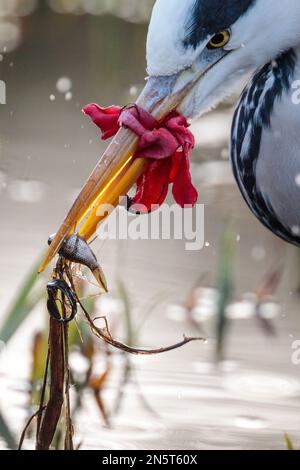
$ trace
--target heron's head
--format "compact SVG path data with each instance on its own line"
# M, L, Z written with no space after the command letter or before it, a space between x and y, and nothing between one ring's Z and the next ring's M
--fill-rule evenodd
M247 72L268 62L282 52L298 44L300 40L299 20L300 16L300 2L296 0L234 0L156 0L148 33L147 53L148 72L150 79L145 91L151 96L155 96L155 90L161 100L164 93L169 97L177 93L179 102L176 107L189 118L202 114L227 94L238 79ZM170 106L174 104L171 99Z

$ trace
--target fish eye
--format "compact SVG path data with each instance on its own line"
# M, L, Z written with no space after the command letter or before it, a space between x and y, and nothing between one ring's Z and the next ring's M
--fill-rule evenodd
M207 46L208 49L216 49L224 47L229 41L230 39L230 34L228 30L225 30L218 33L212 37Z

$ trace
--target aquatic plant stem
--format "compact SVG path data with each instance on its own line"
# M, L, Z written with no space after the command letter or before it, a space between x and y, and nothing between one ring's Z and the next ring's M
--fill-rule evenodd
M74 450L73 443L73 426L71 417L70 396L69 392L70 388L70 380L69 357L68 334L68 324L64 322L63 327L63 348L64 354L65 376L65 409L66 427L66 431L64 444L65 446L65 450ZM65 317L65 308L64 297L63 299L63 303L64 319Z
M40 403L37 418L36 440L37 441L40 429L41 421L42 421L43 411L46 407L44 405L45 398L47 385L48 374L49 370L49 365L50 355L49 344L48 346L46 360L45 370L44 375L42 388L40 398Z
M49 338L50 366L50 394L46 409L41 422L36 444L36 450L49 450L51 444L54 436L61 413L64 399L64 384L65 372L63 340L63 330L62 325L63 324L50 317Z

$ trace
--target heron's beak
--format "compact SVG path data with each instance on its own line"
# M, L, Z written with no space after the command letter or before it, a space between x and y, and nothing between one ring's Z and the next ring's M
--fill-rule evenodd
M140 175L145 171L147 164L147 159L133 159L137 147L138 139L134 133L128 129L123 127L118 132L97 164L57 232L39 268L39 272L43 272L57 253L66 239L72 232L76 231L88 241L95 234L98 224L107 216L101 215L97 217L97 210L100 205L107 204L113 207L117 206L122 196L126 196L131 187L135 184ZM148 81L136 104L148 111L158 120L162 119L178 106L192 87L195 82L188 77L182 81L182 76L178 87L178 75L167 77L152 77Z

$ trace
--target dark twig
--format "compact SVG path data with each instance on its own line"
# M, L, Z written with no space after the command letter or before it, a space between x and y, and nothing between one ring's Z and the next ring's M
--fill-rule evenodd
M154 355L164 353L173 350L177 349L191 342L198 341L202 341L206 343L207 339L203 337L186 337L185 334L182 341L172 345L165 347L154 349L146 349L134 348L123 343L113 339L108 327L108 323L105 317L106 328L104 329L98 328L83 305L79 298L70 272L66 269L66 273L77 301L81 308L91 329L95 336L101 339L106 343L109 344L115 348L127 353L135 355Z
M105 330L97 327L84 307L78 299L78 301L81 307L90 326L92 331L96 336L117 349L135 355L154 355L164 353L173 350L177 349L191 342L197 341L201 341L206 342L206 339L202 337L188 337L184 336L183 340L175 344L165 347L154 349L148 349L134 348L127 345L123 343L113 339L107 327Z
M106 328L104 329L98 328L83 305L78 296L70 271L66 269L66 274L68 278L74 294L77 300L94 335L101 339L106 343L112 346L117 349L130 354L137 355L154 355L163 353L177 349L191 342L198 341L202 341L206 343L207 339L203 337L186 337L185 334L182 341L172 345L165 347L154 349L145 349L135 348L113 339L113 338L109 330L108 325L106 318L105 317Z

